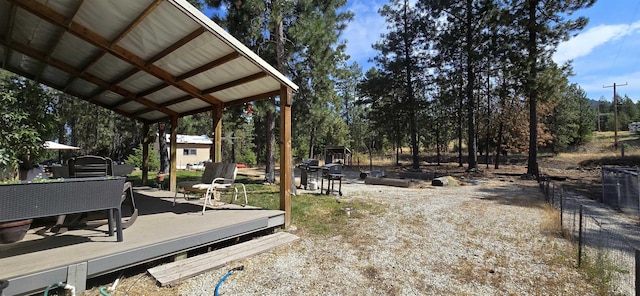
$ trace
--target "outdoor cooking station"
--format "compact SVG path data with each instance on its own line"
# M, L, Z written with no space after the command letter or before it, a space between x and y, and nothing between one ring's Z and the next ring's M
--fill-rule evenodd
M339 195L342 196L341 187L342 178L345 176L342 172L342 164L338 163L331 163L325 165L321 167L322 171L321 189L321 193L324 192L324 185L323 185L325 178L327 181L327 185L326 194L328 195L332 192L336 192L334 189L335 181L339 181L339 185L338 190Z
M300 186L306 190L308 186L310 182L309 174L315 173L315 179L312 181L317 182L318 178L318 173L321 168L317 159L304 159L302 163L296 167L301 170L300 179ZM316 187L311 187L311 190L316 190ZM317 183L315 183L316 185L317 187Z

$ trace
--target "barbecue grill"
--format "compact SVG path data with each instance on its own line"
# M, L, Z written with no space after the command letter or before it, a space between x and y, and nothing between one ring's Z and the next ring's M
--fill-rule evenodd
M326 194L328 195L332 192L336 192L334 189L334 182L339 180L339 187L337 192L342 196L341 187L341 182L344 175L342 172L342 163L331 163L323 166L320 168L322 169L321 192L323 192L323 187L324 179L327 179L327 185Z
M315 173L316 175L314 181L317 181L318 176L317 175L320 168L318 165L319 165L319 161L316 159L304 159L302 163L297 166L298 170L299 168L301 172L301 180L300 184L306 191L308 184L309 186L309 173ZM315 188L311 188L314 189L315 191Z

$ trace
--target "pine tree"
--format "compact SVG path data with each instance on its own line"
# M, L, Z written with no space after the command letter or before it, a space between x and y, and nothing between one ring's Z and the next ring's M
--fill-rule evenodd
M581 17L571 20L572 13L580 9L590 7L596 0L562 0L554 1L532 0L515 0L507 3L505 8L513 14L513 43L515 49L524 49L524 51L513 51L514 55L520 57L513 59L521 61L516 68L524 74L521 78L524 94L529 104L529 150L527 166L527 174L537 175L538 116L537 109L540 100L544 98L540 91L539 74L552 63L550 57L560 42L568 39L570 34L585 27L588 19Z
M385 18L388 25L389 32L382 35L382 39L373 46L379 53L374 59L377 65L381 68L388 80L392 97L388 108L398 110L396 117L391 117L395 122L396 132L400 133L401 121L406 120L408 127L412 153L412 170L419 170L420 163L417 120L418 116L418 110L424 108L424 102L420 101L418 93L425 92L426 74L425 65L428 54L424 44L428 44L425 34L427 30L423 29L426 23L415 6L411 5L408 0L391 0L389 5L384 5L379 12Z

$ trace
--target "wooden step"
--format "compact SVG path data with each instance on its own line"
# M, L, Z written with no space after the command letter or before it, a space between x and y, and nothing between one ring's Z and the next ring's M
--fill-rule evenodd
M184 279L189 278L208 271L222 267L232 262L244 259L273 249L277 247L298 240L298 236L285 232L279 232L277 233L265 236L200 255L162 265L149 269L148 272L163 286L172 285Z

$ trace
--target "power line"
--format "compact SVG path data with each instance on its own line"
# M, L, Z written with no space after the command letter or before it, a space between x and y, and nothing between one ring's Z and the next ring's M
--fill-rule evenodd
M639 7L640 9L640 1L639 1L635 9L630 22L623 36L622 42L621 42L617 52L613 60L612 65L615 65L615 61L616 62L621 50L625 43L627 36L628 36L634 22L636 14L637 14L638 10Z
M625 86L629 85L627 83L618 85L615 82L613 85L609 86L603 86L603 88L613 88L613 96L614 116L614 148L616 151L618 147L617 134L618 127L617 112L617 98L616 87L619 86Z

